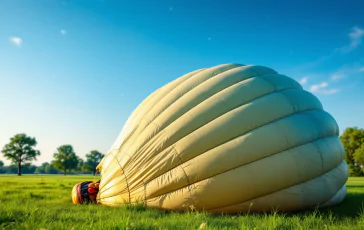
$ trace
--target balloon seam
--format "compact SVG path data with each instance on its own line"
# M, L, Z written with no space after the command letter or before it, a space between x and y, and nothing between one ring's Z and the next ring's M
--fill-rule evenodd
M247 67L245 66L234 66L233 68L225 70L217 74L214 72L213 72L211 77L201 82L197 85L192 88L184 93L183 95L178 98L165 108L163 109L165 110L167 109L177 101L183 96L185 95L201 84L202 84L207 80L211 79L225 72L238 68L243 67ZM150 122L151 123L156 119L160 116L159 115L164 111L162 111L155 117L151 119L149 119L149 123L141 130L139 131L142 132L149 126ZM163 98L164 98L177 88L178 87L176 87L166 94L165 95ZM197 74L198 74L205 71L201 71L191 76L190 78L186 79L186 80L190 79ZM142 118L141 121L143 120L147 120L147 122L148 122L147 118ZM208 68L204 70L208 70L212 68ZM153 107L157 106L158 103L153 106ZM144 145L140 147L141 149ZM147 143L146 141L145 145ZM145 114L144 116L146 116ZM147 113L148 115L148 112Z
M318 109L315 108L313 109L301 110L301 111L294 113L289 114L272 121L265 123L245 132L231 138L218 145L206 150L205 152L199 153L201 154L195 156L188 160L188 161L202 154L228 142L232 140L255 130L259 128L272 123L279 120L292 116L296 114L302 113L310 111L314 111ZM245 105L245 104L241 105L240 105L230 110L216 118L199 127L191 132L185 135L184 137L180 138L181 139L187 136L196 131L202 127L222 116L229 112L242 106ZM274 92L273 92L263 95L260 97L253 99L255 100L259 99L270 94L276 93L280 93L282 91L287 90L291 90L289 89L285 89ZM155 159L153 158L159 154L155 154L150 160ZM178 166L176 166L168 170L171 170L177 167ZM148 183L154 179L154 178L146 182ZM175 144L171 145L172 146L176 145ZM165 173L164 171L161 175ZM321 111L323 110L319 110L317 111Z
M286 151L302 146L318 140L331 137L332 136L337 136L335 135L327 135L329 136L319 137L321 138L316 138L305 143L294 146L288 149L283 150L279 152L261 158L253 161L246 164L240 165L236 167L232 168L216 174L212 175L208 178L196 181L190 184L191 185L195 184L202 181L207 180L211 178L219 175L236 169L253 163L260 160L267 158L268 158L277 154L279 154L285 151ZM154 197L150 197L147 199L150 199L165 195L169 194L178 190L185 188L187 185L181 187L168 192ZM187 161L194 159L192 158Z
M302 182L298 184L287 187L270 193L266 194L262 196L253 198L246 201L244 201L228 205L214 208L206 209L209 210L219 209L242 203L251 201L252 200L266 196L268 196L274 193L279 192L283 190L288 189L295 186L301 185L314 180L327 174L335 170L339 167L342 162L339 164L334 168L317 177L311 179L307 181Z
M249 103L242 103L244 104L240 104L235 107L231 108L230 110L225 112L219 116L214 118L211 120L193 130L182 137L180 139L184 138L194 132L198 130L202 127L212 122L222 116L238 108L247 104ZM272 91L268 93L264 94L252 99L250 102L253 101L258 100L264 97L274 93L279 93L283 91L289 90L293 90L297 89L295 85L294 87L290 88L290 87L275 91ZM176 143L176 142L164 148L163 151L168 148L175 145ZM149 160L149 161L155 158L160 152L159 152L150 159ZM133 157L131 161L135 163L134 159ZM164 129L161 131L163 132L166 130ZM262 75L258 75L261 76L266 75L264 74ZM146 145L149 141L145 143ZM250 130L247 132L251 131L253 130ZM149 183L149 182L150 181L146 182ZM257 77L259 76L254 76ZM151 140L154 138L150 139ZM291 115L293 115L292 113ZM259 128L258 126L257 128Z

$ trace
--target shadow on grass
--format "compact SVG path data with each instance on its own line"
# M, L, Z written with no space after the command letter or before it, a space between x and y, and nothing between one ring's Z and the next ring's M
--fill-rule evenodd
M303 217L312 216L315 212L317 216L320 216L329 218L333 217L339 220L346 218L355 218L359 216L364 214L364 193L348 193L346 197L343 202L336 206L327 208L307 210L299 212L287 213L283 213L277 212L275 215L274 212L260 213L253 213L249 214L245 213L239 214L223 214L223 216L235 217L252 215L256 216L277 215L283 215L287 217ZM159 218L171 215L186 214L186 211L179 211L163 210L144 206L141 204L136 205L126 205L122 207L129 211L135 212L139 212L152 211L148 214L154 217L152 218ZM221 214L205 213L203 214L213 217L221 217ZM358 187L364 189L364 186L351 186L354 188Z
M333 215L339 218L346 217L356 217L360 215L360 213L363 213L364 209L364 194L358 194L348 194L342 203L334 207L324 209L320 212L327 213L331 211Z
M317 209L307 210L299 212L289 213L276 213L279 215L283 215L287 217L293 217L297 216L300 217L309 216L315 213L324 217L329 217L327 218L333 217L337 219L351 218L355 218L361 215L364 215L364 193L360 192L356 193L355 191L350 191L352 192L347 193L346 198L338 205L332 207ZM347 185L347 189L360 189L360 191L364 190L364 185ZM273 214L273 212L266 213L251 213L254 215L259 216L263 216L267 214ZM242 215L250 215L244 213L242 214L232 214L227 216L234 216L238 217ZM168 215L174 212L167 211L163 211L164 215ZM219 214L208 214L214 216L219 216Z
M347 188L354 189L364 189L364 185L348 185Z
M359 216L364 214L364 193L360 193L350 192L351 193L347 193L346 198L338 205L331 207L319 209L316 211L320 214L327 217L327 216L331 215L336 218L340 219L347 218L355 218ZM311 211L301 211L303 212L299 212L286 215L289 216L293 216L297 215L299 216L309 214L313 212ZM359 189L364 190L364 185L347 185L348 190L349 189Z
M351 190L347 193L346 197L343 202L336 206L328 208L324 208L317 210L308 210L299 212L291 213L276 213L279 215L283 215L287 217L295 217L304 218L308 216L311 216L316 213L321 216L325 218L329 218L333 217L338 220L346 218L355 218L361 215L364 215L364 185L359 185L347 185L347 188ZM183 211L176 211L162 210L155 208L147 207L142 204L130 205L126 204L123 208L127 210L135 213L144 212L149 212L148 215L154 219L163 218L167 216L182 214L187 213ZM223 214L230 217L248 216L251 214L246 214L232 214L231 215ZM256 216L275 215L270 212L266 213L260 213L262 214L251 213ZM61 203L71 203L70 197L62 199ZM221 214L217 214L205 213L207 215L213 217L217 217L221 216ZM58 187L66 187L63 183L58 183ZM218 217L215 221L220 221ZM41 197L31 197L34 198L43 198Z

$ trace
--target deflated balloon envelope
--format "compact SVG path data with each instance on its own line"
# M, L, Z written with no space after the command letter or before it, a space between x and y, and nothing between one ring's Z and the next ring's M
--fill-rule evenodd
M113 206L122 204L143 202L150 207L172 210L186 210L191 208L216 213L262 212L274 210L289 212L312 208L336 205L345 198L348 169L346 164L343 160L345 152L339 138L339 130L335 119L325 111L319 100L312 94L302 89L301 85L292 79L264 66L248 66L236 64L226 64L209 68L196 70L181 77L158 89L143 101L130 116L113 146L98 166L102 176L98 198L98 202L105 205Z

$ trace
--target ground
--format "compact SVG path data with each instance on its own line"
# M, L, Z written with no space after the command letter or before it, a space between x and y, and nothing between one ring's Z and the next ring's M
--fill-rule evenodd
M0 175L0 229L111 229L197 229L201 228L208 229L318 229L364 229L364 178L349 178L347 183L348 193L343 203L330 209L315 211L309 211L292 214L276 214L272 213L257 215L220 215L216 216L205 213L190 212L184 213L165 212L146 208L142 206L128 206L113 208L96 205L73 205L71 201L71 190L74 184L86 180L93 180L93 177L70 176L46 176L24 175L20 177L12 175Z

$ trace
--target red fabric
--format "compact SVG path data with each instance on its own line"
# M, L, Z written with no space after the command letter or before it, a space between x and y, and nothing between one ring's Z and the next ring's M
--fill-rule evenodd
M81 189L82 183L80 183L77 188L78 197L79 203L82 203L83 201L81 193Z
M97 193L97 190L95 188L89 187L88 189L88 193L92 195Z

